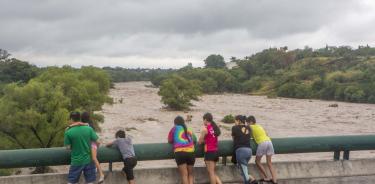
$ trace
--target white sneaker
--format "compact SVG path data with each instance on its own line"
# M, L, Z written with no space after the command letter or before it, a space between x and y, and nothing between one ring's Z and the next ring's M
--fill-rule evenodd
M104 182L104 178L105 180L104 176L100 176L98 183L99 184L105 183Z

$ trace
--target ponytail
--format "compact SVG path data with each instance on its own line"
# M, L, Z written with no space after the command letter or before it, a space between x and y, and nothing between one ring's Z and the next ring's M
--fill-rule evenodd
M184 120L181 116L177 116L174 121L174 124L177 125L182 126L184 130L185 137L187 138L189 142L192 141L188 134L187 128Z
M214 131L214 135L217 137L221 135L221 131L217 124L213 121L213 117L211 113L206 113L205 115L204 113L203 119L211 123L212 126Z
M247 123L246 122L246 116L240 115L238 115L235 117L235 121L236 120L242 123L243 124Z
M221 131L219 127L216 123L217 122L212 121L211 124L213 128L214 132L214 135L217 137L221 135Z

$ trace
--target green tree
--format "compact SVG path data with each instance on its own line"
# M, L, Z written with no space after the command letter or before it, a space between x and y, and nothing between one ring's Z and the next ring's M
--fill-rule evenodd
M345 97L345 100L352 102L362 102L364 99L365 94L362 89L356 86L349 86L345 89L344 93Z
M190 80L187 80L180 76L176 75L172 75L171 77L163 81L160 87L158 94L162 97L161 101L170 108L174 110L184 110L189 109L190 106L192 106L191 100L198 100L198 96L201 95L201 89L199 85L195 82Z
M45 69L41 75L29 81L27 84L21 85L14 83L7 85L4 90L4 94L0 100L0 139L6 139L7 143L6 147L19 148L31 148L40 147L45 148L62 145L64 129L67 127L69 112L76 110L89 111L93 117L96 128L97 123L103 121L103 117L93 113L99 110L105 102L112 102L108 95L110 84L110 79L107 73L100 69L92 67L84 67L81 69L76 69L66 66L62 68L53 67Z
M96 111L101 110L102 105L107 102L111 104L111 99L107 95L109 91L110 85L110 78L108 74L102 70L97 68L91 67L84 67L79 70L68 66L62 67L64 68L52 67L48 68L48 69L35 79L35 80L47 83L51 83L54 87L58 87L62 89L64 95L71 99L75 99L70 102L69 110L71 111L79 109L88 111L92 112Z
M25 83L29 81L32 78L36 77L38 73L38 68L35 66L23 61L18 60L13 58L14 59L8 59L0 61L0 83L5 83L18 82Z
M213 54L211 55L210 55L204 60L205 64L205 67L208 68L225 68L226 66L224 59L221 55L217 55Z
M201 83L201 87L203 91L203 92L208 93L213 93L218 91L217 88L218 88L218 84L217 81L216 81L210 77L208 78Z
M254 77L242 83L242 88L244 92L252 92L257 90L261 88L262 83L262 79L259 77Z
M1 137L7 139L12 143L14 148L36 148L34 147L48 148L54 146L61 146L64 129L66 128L68 121L68 108L70 99L65 96L59 88L54 88L51 84L34 81L32 81L24 86L18 86L15 84L8 85L4 91L4 95L0 101L0 133Z

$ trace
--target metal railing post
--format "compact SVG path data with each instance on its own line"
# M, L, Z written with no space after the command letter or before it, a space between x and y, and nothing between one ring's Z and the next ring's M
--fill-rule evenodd
M222 158L222 163L225 167L227 164L227 158L228 157L224 156Z
M112 172L113 170L113 162L109 162L109 164L108 168L109 172Z
M337 150L335 151L334 152L334 160L336 161L340 160L340 152L341 151Z
M350 152L349 150L345 150L343 156L344 161L345 160L349 160L349 156Z

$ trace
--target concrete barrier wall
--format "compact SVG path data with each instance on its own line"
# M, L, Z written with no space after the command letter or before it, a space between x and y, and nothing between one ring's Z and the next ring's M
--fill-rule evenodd
M297 184L309 183L318 184L334 184L359 183L366 184L375 183L375 159L362 159L360 160L338 161L325 161L303 162L280 162L275 164L279 178L280 178L279 183ZM135 169L136 183L139 184L147 184L151 183L168 184L172 184L179 183L179 175L176 168L154 168L150 169ZM44 174L42 175L12 176L8 177L0 177L0 184L11 184L15 183L22 184L34 184L38 183L42 184L47 183L62 184L66 183L66 174ZM217 167L217 172L221 179L226 183L241 183L241 178L237 169L234 165L221 166L221 165ZM113 171L115 172L109 173L105 183L110 184L126 183L126 177L119 171ZM205 167L196 167L194 171L195 173L195 183L208 183L207 173ZM254 165L250 165L249 170L250 174L254 175L258 178L257 171Z

